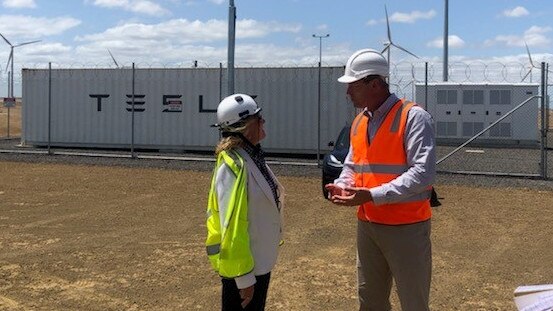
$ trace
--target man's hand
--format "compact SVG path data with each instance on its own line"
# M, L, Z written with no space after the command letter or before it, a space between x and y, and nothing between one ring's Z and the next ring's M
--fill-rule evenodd
M333 195L330 194L330 190L327 188L329 191L329 199L334 203L338 205L349 206L357 206L362 204L368 202L372 201L372 197L370 192L368 188L360 187L347 187L344 189L337 187L342 190L339 194Z
M327 198L332 201L332 198L335 196L339 195L343 196L350 195L343 188L335 184L331 183L325 185L325 188L328 192L328 196Z
M239 290L239 293L242 300L241 306L243 307L241 308L246 308L246 306L250 303L253 298L254 292L254 286L256 285L252 285L252 286L242 289Z

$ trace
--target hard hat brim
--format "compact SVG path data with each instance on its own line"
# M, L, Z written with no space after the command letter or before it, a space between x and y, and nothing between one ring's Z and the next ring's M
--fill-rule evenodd
M343 75L337 79L338 82L343 83L352 83L361 79L362 78L356 78L351 76Z

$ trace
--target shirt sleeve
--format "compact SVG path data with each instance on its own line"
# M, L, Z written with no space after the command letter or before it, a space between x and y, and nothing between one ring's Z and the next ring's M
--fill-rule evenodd
M409 110L407 121L404 143L407 159L408 170L396 178L389 182L370 189L371 195L375 205L396 203L403 200L407 197L426 191L428 187L432 185L435 179L436 163L434 129L433 121L431 115L426 111L420 107L416 106Z
M216 183L216 189L219 211L219 215L221 227L222 228L225 220L225 216L228 209L228 205L232 191L233 186L236 181L236 177L232 171L227 165L223 164L219 168L217 172L215 183ZM234 279L238 288L241 289L249 287L255 284L256 282L255 276L253 272L234 278Z
M353 162L352 147L350 143L349 151L344 161L344 165L340 175L337 179L334 180L334 184L342 188L344 188L347 186L354 186L354 174L353 167L354 163Z
M215 182L216 186L216 191L218 203L219 210L220 224L222 229L225 220L225 216L228 209L228 205L232 191L232 188L236 180L236 177L232 171L227 165L223 164L218 168Z

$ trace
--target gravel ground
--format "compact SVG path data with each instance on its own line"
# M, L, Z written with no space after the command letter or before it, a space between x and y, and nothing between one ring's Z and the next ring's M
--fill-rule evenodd
M538 175L540 171L539 164L541 158L540 149L472 148L468 147L442 162L437 167L440 172L437 177L436 185L451 185L471 185L477 187L514 187L553 191L553 150L548 151L548 180L528 177L498 176L488 176L465 174L453 174L449 171L458 171L496 172L500 174ZM120 166L124 167L157 168L175 170L210 171L213 167L213 156L205 153L171 153L137 152L138 159L131 159L129 151L113 150L53 149L55 155L48 156L46 148L24 148L18 147L19 139L2 139L0 143L0 161L8 161L46 163L68 163L79 165ZM277 175L316 177L321 175L321 171L316 165L314 159L282 157L268 157L268 161ZM437 150L437 158L441 159L455 148L439 146ZM39 152L34 154L26 154L6 152L10 150L29 152ZM100 156L90 156L96 153ZM67 155L77 153L81 155ZM111 158L105 155L114 155Z

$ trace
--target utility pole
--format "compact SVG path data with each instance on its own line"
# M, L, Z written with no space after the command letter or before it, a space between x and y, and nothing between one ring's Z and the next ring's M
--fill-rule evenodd
M443 58L443 81L446 82L448 81L448 0L445 0L444 17L444 30L443 49L444 53Z
M229 0L229 7L228 42L228 52L227 61L228 65L227 72L228 87L227 94L228 95L234 94L234 67L235 45L235 36L236 14L236 8L233 0Z
M313 34L312 36L319 39L319 52L318 75L318 99L317 122L317 163L320 168L321 164L320 161L320 157L321 151L320 153L321 145L320 147L321 125L321 77L322 55L322 38L327 38L331 35L327 34L323 35L319 35Z

